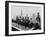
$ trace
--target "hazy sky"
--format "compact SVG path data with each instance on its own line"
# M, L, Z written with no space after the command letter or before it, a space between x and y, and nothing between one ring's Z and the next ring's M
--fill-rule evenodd
M28 14L30 18L31 16L32 18L32 14L36 14L37 12L41 13L41 7L35 6L20 6L12 5L11 8L12 6L11 13L12 11L11 15L12 13L12 18L14 18L18 15L19 17L21 14L21 9L23 13L23 16L27 16L25 15Z

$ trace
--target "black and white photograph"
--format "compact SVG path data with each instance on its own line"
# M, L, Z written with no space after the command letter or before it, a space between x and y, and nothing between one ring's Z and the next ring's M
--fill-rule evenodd
M12 25L12 28L14 28L20 30L18 31L25 30L23 31L28 30L41 30L41 18L40 14L41 10L41 7L33 6L20 6L12 5L11 8L12 6L11 11L11 16L12 20L11 18L12 22L11 21ZM13 30L15 29L13 29L11 29Z
M8 14L7 13L8 17L6 16L8 20L7 19L8 23L9 24L5 25L9 27L5 29L9 30L5 32L7 32L8 32L8 35L12 35L13 33L13 35L18 34L30 34L28 33L33 34L37 33L35 34L39 33L37 34L44 33L44 26L45 26L44 22L45 24L44 19L45 18L44 15L45 12L44 9L45 11L44 7L44 3L40 3L28 2L18 2L14 1L16 2L12 1L14 2L6 2L6 8L7 10L6 11ZM7 34L7 33L6 33L6 34Z

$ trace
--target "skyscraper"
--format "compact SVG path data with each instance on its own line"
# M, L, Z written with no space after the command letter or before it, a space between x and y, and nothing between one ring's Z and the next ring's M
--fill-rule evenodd
M19 19L22 19L23 17L22 8L21 11Z
M21 8L21 19L23 17L23 13Z

